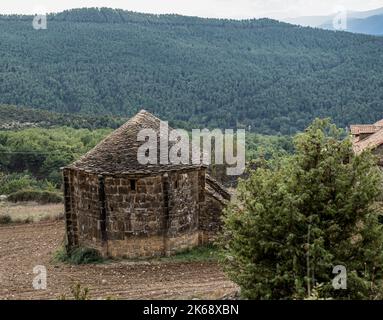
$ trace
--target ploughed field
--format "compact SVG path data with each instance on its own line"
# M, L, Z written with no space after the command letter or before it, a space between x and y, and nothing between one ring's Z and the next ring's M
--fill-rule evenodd
M65 295L68 299L72 299L71 288L80 282L82 288L89 288L89 299L96 299L219 299L223 297L232 295L236 290L236 286L225 276L221 268L217 263L208 261L194 262L159 261L145 261L135 262L124 260L88 265L70 265L53 261L52 257L57 250L62 245L64 237L64 221L42 221L37 223L27 224L0 225L0 299L57 299ZM33 268L38 265L44 265L47 270L47 290L35 290L32 285L34 277Z

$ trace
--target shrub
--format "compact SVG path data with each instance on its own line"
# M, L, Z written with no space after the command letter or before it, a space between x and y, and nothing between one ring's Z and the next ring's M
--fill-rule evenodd
M54 253L53 257L53 261L56 262L68 262L69 256L64 246L62 246Z
M83 288L82 288L80 283L79 283L71 287L71 292L73 296L74 300L89 300L89 290L87 287Z
M17 173L7 174L1 174L0 177L0 194L8 195L15 192L19 191L23 189L30 189L37 186L38 185L37 181L28 174L24 173L23 174Z
M2 214L1 216L0 214L0 224L10 224L12 221L12 219L10 215L6 214Z
M78 283L71 286L71 291L70 289L73 298L71 299L76 300L88 300L90 299L89 294L90 291L88 287L82 288L82 287L80 283ZM59 295L59 300L67 300L67 296L64 294L60 296Z
M75 248L70 254L72 264L77 264L77 265L81 264L85 264L101 262L103 261L103 259L99 251L95 249L91 248L78 247L80 248Z
M76 265L86 264L99 263L103 262L104 260L99 251L95 249L91 248L83 247L74 248L69 254L66 249L62 247L55 253L54 260L60 262L68 263Z
M12 220L13 223L20 224L26 224L33 223L34 221L32 217L28 217L26 218L17 218Z
M383 226L377 221L381 211L375 202L381 191L381 174L376 165L376 159L369 151L355 156L349 139L343 140L340 131L326 120L317 120L303 133L298 135L295 140L296 154L285 158L277 167L266 165L252 173L248 179L240 182L238 189L238 201L229 205L224 218L224 230L221 240L223 265L230 278L240 286L242 296L251 299L302 299L314 296L319 299L381 299L383 280ZM339 264L347 269L347 290L335 290L332 285L334 277L333 268Z
M8 201L15 202L31 201L35 201L41 204L54 203L59 203L63 202L63 198L61 194L56 192L37 190L31 189L27 189L25 190L21 190L11 194L8 197Z

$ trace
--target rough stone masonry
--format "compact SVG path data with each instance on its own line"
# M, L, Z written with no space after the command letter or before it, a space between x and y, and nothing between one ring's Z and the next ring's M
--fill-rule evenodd
M67 251L77 247L89 247L97 249L105 256L134 258L168 255L212 241L220 227L220 217L223 209L230 199L230 195L224 187L207 174L205 165L141 165L137 160L137 151L139 147L137 137L138 131L147 127L159 131L160 120L148 112L141 111L80 159L63 170Z

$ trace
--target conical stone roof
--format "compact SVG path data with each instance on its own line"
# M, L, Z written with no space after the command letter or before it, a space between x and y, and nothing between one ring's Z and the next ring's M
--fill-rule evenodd
M145 110L142 110L123 125L108 136L95 147L78 160L66 168L81 170L101 174L145 174L175 170L180 170L200 167L204 165L180 164L159 164L159 157L160 153L159 148L159 136L161 120ZM143 129L152 129L157 132L158 159L157 164L140 164L137 159L138 149L145 142L137 141L138 133ZM169 148L173 145L169 142ZM169 131L173 129L169 127Z

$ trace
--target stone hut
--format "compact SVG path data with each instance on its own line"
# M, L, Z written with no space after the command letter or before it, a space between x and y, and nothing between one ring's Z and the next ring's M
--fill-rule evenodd
M351 125L350 129L352 137L353 148L355 153L360 153L366 149L371 149L373 153L379 156L379 165L383 167L383 119L373 124L355 125Z
M147 257L167 255L210 242L220 227L220 218L222 210L230 199L230 195L225 188L206 173L205 165L142 165L137 160L138 149L143 142L137 142L138 132L142 129L152 129L159 133L160 119L143 110L107 137L93 149L77 161L63 169L67 250L77 247L90 247L99 250L104 256L121 257Z

